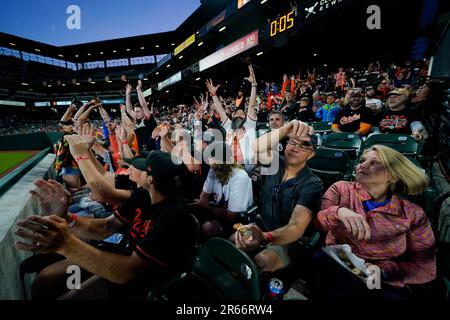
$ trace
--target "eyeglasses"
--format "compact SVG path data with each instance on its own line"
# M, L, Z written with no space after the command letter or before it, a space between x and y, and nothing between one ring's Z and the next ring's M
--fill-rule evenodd
M290 140L289 139L288 144L297 148L299 148L303 150L309 150L313 151L314 149L313 144L309 142L301 141L303 142L298 143L292 140Z

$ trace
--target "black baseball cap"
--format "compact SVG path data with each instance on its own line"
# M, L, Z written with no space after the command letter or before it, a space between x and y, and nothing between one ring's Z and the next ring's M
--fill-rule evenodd
M125 162L131 165L135 168L139 170L147 172L147 174L153 176L156 180L161 181L169 181L182 173L183 166L180 159L174 156L174 159L172 159L172 155L169 153L157 150L148 153L147 157L143 154L137 157L130 159L124 159L124 163Z

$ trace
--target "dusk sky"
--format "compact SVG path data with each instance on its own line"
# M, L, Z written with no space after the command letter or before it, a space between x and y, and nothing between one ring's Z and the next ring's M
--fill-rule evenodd
M103 40L170 31L175 29L200 6L200 0L127 0L121 1L95 0L7 0L0 3L0 31L33 40L58 46L91 42ZM66 25L66 20L71 15L66 13L66 9L71 5L78 5L81 10L81 30L69 30Z

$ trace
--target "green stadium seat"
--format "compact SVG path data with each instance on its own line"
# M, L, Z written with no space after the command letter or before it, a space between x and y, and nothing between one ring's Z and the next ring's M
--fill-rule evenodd
M325 190L334 183L338 181L343 180L350 181L352 178L353 166L354 162L350 158L348 154L344 151L332 149L323 148L319 148L316 153L315 157L308 161L308 165L315 174L321 178L324 184Z
M332 122L325 121L321 121L319 122L314 122L310 124L314 129L316 133L323 133L331 131Z
M325 137L322 143L322 146L328 149L337 149L341 151L345 151L349 155L352 160L355 160L358 156L361 150L362 142L359 135L347 133L331 133Z
M403 134L375 134L368 137L364 144L364 149L367 149L376 144L384 145L393 149L405 155L413 158L417 158L419 149L419 144L414 138L409 135Z

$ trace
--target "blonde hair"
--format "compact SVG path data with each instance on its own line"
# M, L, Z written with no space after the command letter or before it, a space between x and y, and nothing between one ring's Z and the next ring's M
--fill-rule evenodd
M427 188L429 181L428 176L412 162L402 154L395 150L386 146L380 145L374 145L368 149L363 152L363 155L369 151L376 151L382 164L385 168L392 180L390 186L391 193L399 193L407 195L417 195L422 193Z

